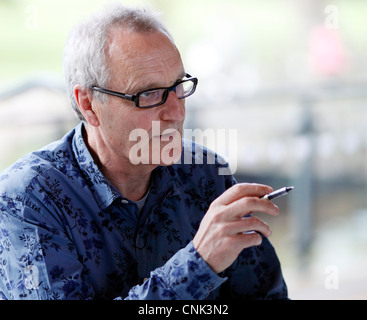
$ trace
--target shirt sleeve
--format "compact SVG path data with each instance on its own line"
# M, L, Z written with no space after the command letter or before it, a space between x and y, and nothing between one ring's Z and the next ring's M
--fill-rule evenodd
M195 249L191 241L186 247L180 250L163 266L151 272L150 277L142 285L133 287L130 291L126 300L135 299L144 299L153 300L157 299L198 300L204 299L214 290L227 280L227 278L223 278L217 275L207 264L201 257Z
M11 196L7 194L1 194L0 200L0 298L4 299L19 300L25 299L34 300L93 299L93 288L85 283L82 279L85 277L83 265L79 260L77 253L67 232L46 214L45 209L40 202L36 202L28 196L23 195Z
M51 215L41 203L24 196L11 196L2 193L0 197L0 299L62 300L71 299L87 300L94 299L95 295L93 286L86 280L88 276L82 262L82 258L78 253L68 232L62 228L62 221L57 221L57 210ZM150 277L142 285L138 285L132 288L127 297L118 297L115 299L204 299L208 294L227 280L220 277L207 265L194 248L191 241L187 246L179 251L161 267L151 272Z

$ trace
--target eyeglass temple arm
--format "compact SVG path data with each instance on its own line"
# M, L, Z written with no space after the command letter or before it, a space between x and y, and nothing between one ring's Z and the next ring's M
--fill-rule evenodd
M112 95L122 98L127 100L134 101L134 97L133 95L125 94L110 90L101 88L96 86L92 86L91 89L96 91Z

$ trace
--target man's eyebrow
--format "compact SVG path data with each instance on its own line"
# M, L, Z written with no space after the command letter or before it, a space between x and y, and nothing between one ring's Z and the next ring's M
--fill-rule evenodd
M140 87L136 92L141 92L154 89L157 88L161 88L166 86L162 86L152 83ZM179 77L170 85L175 85L176 83L180 81L184 78L185 78L186 74L185 72L184 72L179 75Z

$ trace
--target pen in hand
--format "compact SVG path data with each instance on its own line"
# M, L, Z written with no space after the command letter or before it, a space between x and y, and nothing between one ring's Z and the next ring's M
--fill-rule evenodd
M266 199L270 200L275 199L279 197L283 196L287 194L292 190L295 188L292 186L289 187L284 187L274 191L262 197L261 199Z
M290 191L294 189L293 185L289 187L284 187L274 191L260 198L263 199L272 200L285 195L289 193ZM244 232L241 233L245 234L250 234L255 232L257 231L248 231ZM248 217L242 217L242 219L246 219Z

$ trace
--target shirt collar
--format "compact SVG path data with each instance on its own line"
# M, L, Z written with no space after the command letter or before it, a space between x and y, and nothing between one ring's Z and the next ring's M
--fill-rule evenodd
M89 181L90 185L89 185L100 208L104 209L105 208L112 204L112 202L118 198L121 198L121 194L119 192L103 175L94 161L87 147L83 138L83 134L84 126L82 121L75 127L75 134L73 138L72 144L72 148L78 164L81 169L86 175Z
M73 151L77 162L82 171L85 173L89 181L89 185L100 208L104 209L111 205L116 199L124 199L123 195L106 179L99 169L91 155L84 141L83 134L84 126L82 121L76 126L72 144ZM168 196L174 196L178 190L175 186L174 179L175 173L173 167L160 166L153 170L151 180L151 186L147 202L150 198L154 198L155 203L162 202ZM152 197L149 195L155 195Z

